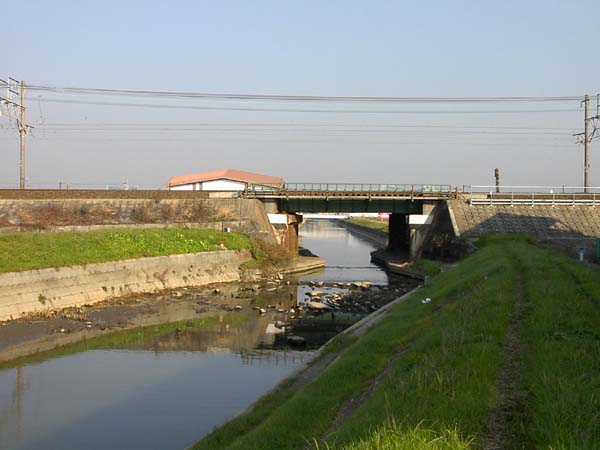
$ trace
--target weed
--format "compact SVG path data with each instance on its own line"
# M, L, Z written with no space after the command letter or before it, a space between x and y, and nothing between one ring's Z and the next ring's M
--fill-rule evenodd
M443 263L439 261L437 261L426 259L419 259L411 264L411 269L415 270L415 271L423 273L430 276L440 274Z
M258 238L251 241L250 248L253 259L256 263L251 263L244 267L249 268L256 266L266 269L273 267L281 266L289 263L293 256L291 252L285 248L277 244L271 244L260 238Z

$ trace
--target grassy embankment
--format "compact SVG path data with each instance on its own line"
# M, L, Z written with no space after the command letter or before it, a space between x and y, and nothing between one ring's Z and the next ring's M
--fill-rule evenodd
M377 218L353 217L346 219L349 223L381 231L388 233L389 224L387 220L381 220Z
M214 230L165 228L150 230L108 230L84 232L39 233L27 232L0 235L0 272L16 271L94 263L98 263L125 259L200 252L218 250L220 241L224 243L225 248L233 250L250 248L249 238L239 233L226 233Z
M196 445L195 449L301 449L311 445L323 449L473 449L484 448L563 449L600 449L600 274L547 248L537 247L524 238L498 236L480 239L481 250L462 261L454 270L439 274L426 286L393 307L385 319L360 338L339 336L328 351L339 352L338 358L313 382L297 388L294 379L285 381L276 391L260 400L251 410L220 427ZM430 297L431 303L422 304L420 299Z
M439 261L432 260L426 259L420 259L410 263L410 269L421 273L430 276L436 275L440 273L442 269L443 263Z
M178 331L182 333L224 325L228 325L235 328L254 317L254 314L238 313L232 314L226 314L221 317L216 316L204 317L141 327L132 329L112 332L90 338L86 338L80 341L31 355L0 363L0 370L31 364L40 363L49 359L68 355L90 350L102 349L121 348L132 344L149 341Z

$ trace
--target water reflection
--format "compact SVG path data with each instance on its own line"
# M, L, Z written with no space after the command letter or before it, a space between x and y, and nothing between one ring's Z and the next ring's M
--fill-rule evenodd
M91 351L47 361L41 364L0 373L0 392L10 392L12 386L27 386L19 393L17 401L22 407L14 414L15 402L2 400L2 420L0 424L0 448L7 449L84 449L129 448L181 449L188 446L204 434L256 399L266 390L289 373L306 357L305 353L263 357L257 354L243 356L229 352L159 352L111 350L107 351ZM19 384L19 376L24 377L25 383Z
M387 274L379 267L371 262L370 254L375 248L373 244L362 238L352 234L336 220L319 220L309 219L300 228L301 245L326 260L326 266L324 271L318 274L312 274L301 279L305 280L336 281L349 282L359 280L369 281L376 284L387 284L388 280Z
M0 371L0 449L99 449L116 448L179 449L186 448L221 423L239 412L288 375L310 356L310 352L293 351L276 341L282 335L265 333L267 326L277 320L285 320L285 312L304 300L308 286L273 284L260 292L240 290L240 286L223 287L220 296L210 297L227 309L242 305L246 312L233 312L210 327L195 326L197 318L208 301L192 295L176 309L157 309L155 315L163 315L164 321L183 320L182 324L156 332L135 330L136 336L127 336L109 348L86 351L12 369ZM371 244L354 236L334 222L309 220L301 229L302 245L327 260L327 266L321 273L302 277L301 281L347 282L361 280L379 284L387 284L387 275L370 261ZM339 330L334 328L307 334L307 348L316 348ZM252 307L269 307L269 311L261 316L257 311L247 312Z

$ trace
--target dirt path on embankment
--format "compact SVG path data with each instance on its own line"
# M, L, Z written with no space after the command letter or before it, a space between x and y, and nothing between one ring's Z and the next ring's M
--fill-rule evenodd
M321 438L326 439L332 435L362 404L366 402L373 393L376 388L388 375L394 367L397 361L412 347L413 341L409 341L400 349L389 356L388 361L385 367L377 376L373 378L365 388L355 396L351 398L338 409L335 417ZM396 303L400 301L413 292L409 292L408 294L382 308L371 316L360 326L353 330L349 329L350 334L354 336L362 336L370 327L379 322L385 317L385 313ZM468 289L439 303L431 314L438 314L446 308L452 305L470 293L478 289L487 278L489 274L485 274L481 279ZM309 446L307 450L313 449L315 447Z
M503 364L497 380L496 392L497 398L488 419L487 430L483 442L483 450L492 450L513 448L515 443L522 441L522 437L514 436L514 430L509 430L510 422L522 421L526 414L527 392L521 388L523 368L524 344L521 335L523 323L527 310L523 284L523 276L517 272L515 283L515 303L504 345Z

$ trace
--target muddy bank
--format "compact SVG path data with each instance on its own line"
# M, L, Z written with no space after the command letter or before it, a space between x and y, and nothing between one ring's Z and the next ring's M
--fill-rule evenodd
M336 334L376 310L414 288L418 283L408 279L388 285L372 285L366 282L342 283L327 283L316 281L298 281L295 277L285 278L279 274L269 279L246 282L213 284L197 288L184 287L159 293L151 293L106 300L95 304L39 312L20 319L0 323L0 363L120 331L155 325L208 317L217 317L227 313L248 314L264 323L261 332L266 336L258 347L265 348L297 347L311 349L317 348ZM302 340L293 341L290 336L300 336Z
M257 305L264 306L274 305L283 310L292 308L296 300L297 286L288 281L276 279L257 282L212 284L208 286L197 288L184 287L173 290L105 300L94 305L86 305L53 310L47 310L19 319L0 323L0 362L66 345L117 331L159 324L220 315L229 312L250 313L260 316L252 307ZM285 314L277 313L276 309L269 308L269 318L276 320L286 320Z
M311 349L319 348L323 343L357 322L419 286L422 282L408 278L396 280L389 285L374 285L370 282L330 283L321 281L315 282L300 283L298 291L298 300L295 308L288 316L288 321L274 324L280 330L275 343L280 346L290 345L296 347L305 347Z
M415 279L423 282L426 278L424 274L411 269L409 261L406 255L398 254L390 252L385 249L380 249L371 253L371 257L372 261L386 268L391 273Z
M194 287L217 283L240 281L243 277L256 279L262 276L262 270L246 271L240 269L240 265L252 258L249 250L234 251L221 250L223 251L153 257L67 267L33 270L0 274L0 320L11 320L28 315L77 306L90 305L113 298L118 298L134 294L154 292L185 287ZM323 267L324 262L321 258L298 257L283 267L273 270L288 274L308 271Z

